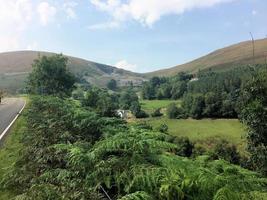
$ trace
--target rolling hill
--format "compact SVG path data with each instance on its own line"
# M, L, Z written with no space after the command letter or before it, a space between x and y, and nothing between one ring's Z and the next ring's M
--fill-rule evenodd
M233 67L242 65L251 64L255 63L260 64L266 63L267 55L267 39L262 39L258 40L255 40L255 55L253 59L253 46L251 41L242 42L234 45L217 50L207 55L192 61L188 63L176 66L171 68L165 69L160 70L144 74L148 77L157 76L170 76L182 71L192 73L202 70L213 69L218 71L221 70L226 70Z
M131 81L135 85L139 85L144 81L153 76L171 76L182 71L191 73L195 73L201 70L205 70L212 69L218 71L226 70L243 65L251 64L255 63L259 64L266 63L267 57L267 39L261 39L259 40L255 40L255 55L253 58L253 47L251 41L242 42L234 45L217 50L205 56L199 58L188 63L165 69L143 74L128 71L111 66L97 63L74 57L68 56L69 60L68 66L71 71L78 76L83 78L88 82L97 86L104 87L109 80L113 79L117 80L119 85L122 86L128 85ZM39 55L44 55L48 56L54 54L49 52L27 51L18 51L16 52L0 53L0 89L5 89L12 92L17 91L25 86L25 81L28 74L31 70L31 65L34 59L38 58Z
M46 52L28 51L19 51L15 52L0 53L0 89L4 89L13 92L18 90L24 87L26 78L32 67L31 66L34 60L40 56L46 55L47 56L53 55L53 53ZM121 69L111 66L97 63L78 58L67 56L69 61L68 63L68 67L72 72L78 76L82 77L89 82L98 86L104 87L109 80L113 78L117 80L119 85L127 85L131 81L135 84L139 84L145 80L141 74L135 73Z

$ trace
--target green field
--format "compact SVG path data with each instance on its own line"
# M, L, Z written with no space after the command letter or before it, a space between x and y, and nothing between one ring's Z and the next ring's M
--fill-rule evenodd
M20 140L23 134L23 132L25 128L25 118L22 116L20 116L11 129L8 135L4 140L4 141L0 146L0 180L2 180L5 173L11 170L14 163L18 158L20 154L19 153L23 146L20 142ZM14 192L16 191L11 191L3 190L0 184L0 199L2 200L6 200L11 199L15 196Z
M147 112L151 113L152 112L156 109L161 108L166 108L169 104L174 103L178 106L182 105L181 104L181 100L142 100L140 101L142 108L143 109Z
M150 118L142 120L147 122L149 124L154 128L158 127L161 124L166 124L169 128L168 132L172 135L177 136L187 136L190 140L194 141L208 142L213 141L217 139L225 139L232 143L236 144L240 150L243 150L245 145L245 137L246 131L244 126L236 119L204 119L200 120L186 119L169 119L165 116L158 118ZM141 101L141 105L144 110L149 113L158 108L162 108L162 112L164 113L164 109L171 103L176 103L177 107L181 105L181 100L174 101L172 100L145 100Z
M185 120L181 119L168 119L165 117L160 118L151 118L146 121L154 127L156 127L163 123L167 124L169 128L169 134L177 136L185 136L189 137L193 141L200 140L204 140L208 138L223 138L228 140L236 144L240 144L245 136L246 131L243 125L236 119L219 119L215 120L209 119L197 120L189 119Z

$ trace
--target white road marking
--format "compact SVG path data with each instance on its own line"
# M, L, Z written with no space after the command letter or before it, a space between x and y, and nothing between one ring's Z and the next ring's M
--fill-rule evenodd
M21 113L25 107L26 105L26 101L25 101L23 106L21 110L20 110L16 116L8 126L2 133L0 136L0 142L2 138L3 138L10 128L14 123Z

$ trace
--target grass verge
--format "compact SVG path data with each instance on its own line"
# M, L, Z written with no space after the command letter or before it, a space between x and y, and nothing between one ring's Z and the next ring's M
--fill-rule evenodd
M16 121L5 138L0 147L0 180L2 180L5 173L11 170L13 165L17 161L20 156L20 152L23 148L23 144L20 142L24 132L25 131L26 123L25 117L22 114ZM2 200L6 200L11 199L16 195L16 191L3 190L0 184L0 199Z

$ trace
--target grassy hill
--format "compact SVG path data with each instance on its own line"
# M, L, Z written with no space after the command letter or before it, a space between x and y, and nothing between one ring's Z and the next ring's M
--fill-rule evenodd
M193 73L197 72L199 70L204 70L213 69L218 71L221 70L225 70L242 65L257 63L266 63L267 55L267 39L255 40L255 56L253 59L253 47L251 41L242 42L231 46L220 49L188 63L180 65L170 68L144 74L141 74L128 71L111 66L97 63L74 57L68 56L69 60L68 66L73 73L82 77L89 82L103 88L109 80L113 78L113 79L117 80L119 85L124 86L132 82L136 85L141 83L148 78L154 76L170 76L182 71ZM13 92L24 87L26 78L31 69L31 65L34 59L38 58L39 55L51 55L54 53L31 51L18 51L14 52L0 53L0 89L5 89Z
M255 56L253 60L253 46L251 41L242 42L234 45L217 50L207 55L197 59L185 64L180 65L170 68L148 73L146 75L147 77L156 76L170 76L182 71L193 73L197 72L199 70L211 69L218 70L226 70L233 67L238 66L245 64L253 64L255 58L255 63L261 64L266 62L267 56L267 39L261 39L259 40L255 40Z
M21 88L25 85L25 81L28 74L31 70L31 66L34 60L40 55L44 55L49 56L54 54L48 52L26 51L18 51L16 52L0 53L0 88L8 90L13 92ZM112 78L118 80L120 85L124 85L131 81L136 84L141 83L144 79L141 74L135 73L121 69L111 66L97 63L74 57L68 56L69 60L68 66L71 71L77 75L82 77L86 79L89 83L95 84L101 87L105 86L108 81Z

